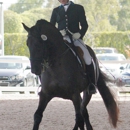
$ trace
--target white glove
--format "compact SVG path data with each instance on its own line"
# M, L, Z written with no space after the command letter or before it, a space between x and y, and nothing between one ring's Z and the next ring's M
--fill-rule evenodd
M80 38L81 34L77 32L78 33L75 33L72 35L73 39L77 40L78 39Z
M66 30L64 29L62 30L60 30L60 32L62 35L63 36L67 35L66 34Z

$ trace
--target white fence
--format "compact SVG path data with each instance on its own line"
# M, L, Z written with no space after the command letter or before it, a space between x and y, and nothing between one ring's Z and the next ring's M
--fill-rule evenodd
M0 95L5 94L28 94L26 95L31 94L38 94L38 93L40 89L40 87L0 87Z
M130 96L130 86L128 87L111 87L112 91L117 95L115 96Z
M33 94L38 94L38 92L39 92L41 88L39 87L1 87L0 85L0 95L7 94L24 94L28 95ZM130 96L130 87L110 87L110 88L114 93L115 94L118 96Z

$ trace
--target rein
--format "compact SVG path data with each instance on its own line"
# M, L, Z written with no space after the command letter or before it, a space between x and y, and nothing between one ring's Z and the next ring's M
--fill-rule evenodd
M68 54L66 53L70 50L69 46L62 54L57 57L54 58L49 61L43 59L31 58L30 57L30 61L33 61L31 62L35 61L34 62L37 61L41 62L42 67L43 65L44 70L46 70L49 66L53 65L48 63L50 62L54 62L55 60L60 58L66 54Z
M69 46L62 54L57 57L54 58L50 60L51 63L55 61L55 60L60 58L66 54L68 54L66 53L70 50ZM50 66L53 65L48 63L50 62L43 60L43 63L41 63L43 67L44 71L45 70Z

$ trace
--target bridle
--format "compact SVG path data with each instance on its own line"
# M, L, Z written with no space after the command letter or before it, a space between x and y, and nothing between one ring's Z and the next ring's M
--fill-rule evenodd
M31 57L30 60L32 62L40 62L42 66L42 67L47 68L52 65L53 62L58 59L63 57L63 56L67 54L67 53L70 49L67 45L67 49L63 52L62 53L62 54L58 56L53 58L54 59L49 60L49 61L44 59L44 58L39 59ZM49 41L48 42L50 41L46 40L48 41L44 41L40 38L42 37L31 35L33 34L29 34L28 37L32 37L36 38L39 42L44 42L45 45L45 42ZM64 44L65 44L65 43L64 42Z

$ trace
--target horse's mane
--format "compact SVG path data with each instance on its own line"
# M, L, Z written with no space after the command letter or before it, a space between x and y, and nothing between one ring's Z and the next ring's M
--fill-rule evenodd
M37 30L40 34L41 36L43 34L47 36L48 39L52 42L56 42L63 41L63 38L60 32L59 31L54 25L47 21L43 19L41 19L37 21L35 25L35 26Z

